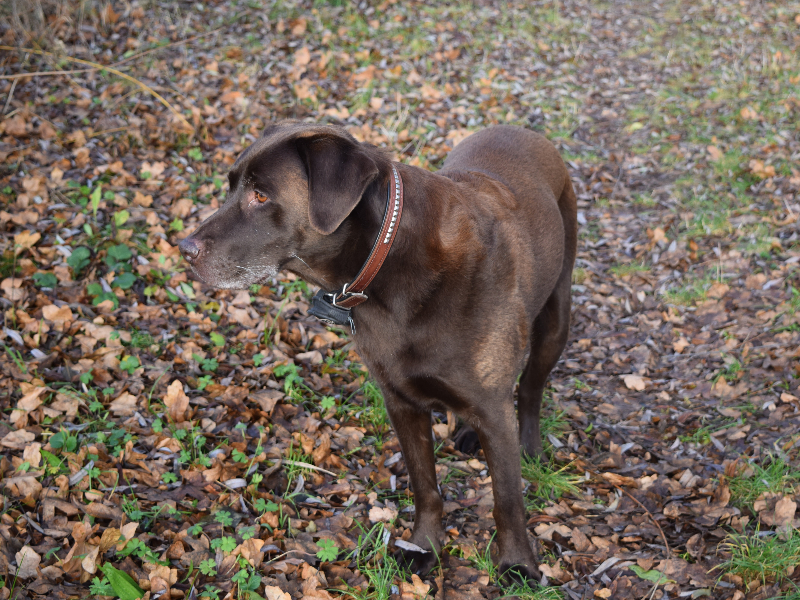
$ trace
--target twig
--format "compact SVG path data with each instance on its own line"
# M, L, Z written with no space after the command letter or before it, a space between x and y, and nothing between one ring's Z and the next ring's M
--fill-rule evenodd
M671 559L671 551L667 539L663 530L649 510L637 499L624 489L612 482L601 480L607 483L611 483L615 488L625 494L644 510L654 524L655 524L659 531L666 547L667 559Z
M143 56L167 48L182 45L213 34L224 28L224 25L216 29L182 40L159 46L140 52L120 61L114 63L110 66L115 67L127 63ZM88 72L100 69L104 69L109 70L109 67L104 66L97 63L92 68L86 69L47 71L42 71L12 74L13 75L0 75L0 80L14 80L28 77L61 75L69 75L79 73Z
M0 45L0 50L23 52L29 52L45 56L49 56L55 58L62 58L69 61L81 64L85 64L114 74L130 82L135 84L154 97L172 112L190 131L194 132L194 128L179 111L169 102L149 86L139 80L112 67L103 65L95 62L67 56L59 57L52 53L46 51L34 49L14 48L16 47Z
M337 474L309 463L291 460L286 459L282 459L283 463L313 470L319 471L330 475L337 478Z
M6 102L3 109L2 113L5 114L8 108L13 97L13 96L17 82L18 81L14 80L9 91Z
M21 78L41 76L58 75L68 75L70 74L88 72L96 70L99 67L92 67L94 68L84 69L52 71L41 71L20 73L8 75L0 75L0 80L16 80Z
M226 26L221 26L216 29L182 40L177 41L140 52L118 62L114 63L114 67L131 61L146 55L166 48L173 47L188 43L201 38L214 34L224 28Z
M128 125L122 127L114 128L93 133L89 136L90 138L97 137L103 135L114 133L127 130L136 126L134 125Z

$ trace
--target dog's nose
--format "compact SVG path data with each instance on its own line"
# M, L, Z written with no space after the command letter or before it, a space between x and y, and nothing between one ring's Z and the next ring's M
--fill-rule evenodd
M201 244L190 236L180 242L179 249L184 258L191 263L199 256L201 249Z

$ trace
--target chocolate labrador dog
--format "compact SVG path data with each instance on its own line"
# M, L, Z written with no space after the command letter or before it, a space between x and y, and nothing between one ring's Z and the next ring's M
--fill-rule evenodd
M287 269L325 290L315 298L315 313L329 321L350 324L358 352L381 388L389 416L399 438L414 495L416 513L413 534L401 554L418 573L434 566L443 541L442 500L437 485L431 421L431 409L451 409L476 431L492 478L500 570L539 580L540 574L528 537L521 483L520 445L531 456L541 455L540 408L547 376L560 357L568 336L572 268L576 255L576 198L563 160L544 136L515 126L496 126L479 131L456 145L437 174L393 161L385 151L357 140L338 127L289 121L272 125L240 155L228 175L230 185L226 203L180 244L180 250L200 278L216 288L243 289ZM512 392L520 371L517 412Z

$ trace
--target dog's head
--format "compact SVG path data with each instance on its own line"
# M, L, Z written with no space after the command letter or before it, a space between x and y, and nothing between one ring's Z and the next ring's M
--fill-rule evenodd
M329 253L342 243L340 237L346 234L343 224L360 201L370 183L377 178L379 171L375 154L339 128L284 121L266 129L261 137L240 155L228 174L229 188L225 204L179 244L180 251L201 279L217 288L242 289L263 281L294 261L303 263L319 253Z

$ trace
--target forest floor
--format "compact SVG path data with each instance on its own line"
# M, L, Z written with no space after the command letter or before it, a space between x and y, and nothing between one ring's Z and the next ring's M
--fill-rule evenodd
M471 2L190 2L146 0L76 3L11 1L0 12L0 173L1 409L0 600L15 598L411 598L643 598L800 599L800 223L800 2L723 0ZM380 395L345 333L306 316L312 288L288 274L242 292L214 291L192 277L176 244L224 201L227 169L270 121L287 117L339 123L359 139L390 148L399 161L435 170L452 147L474 130L496 123L520 124L548 135L567 161L579 201L580 234L570 341L551 378L545 411L548 462L524 462L530 538L541 558L545 586L507 586L491 564L494 529L491 488L484 457L455 451L453 415L435 414L439 478L449 539L440 566L428 578L408 577L391 559L395 539L408 539L414 514L404 462Z

